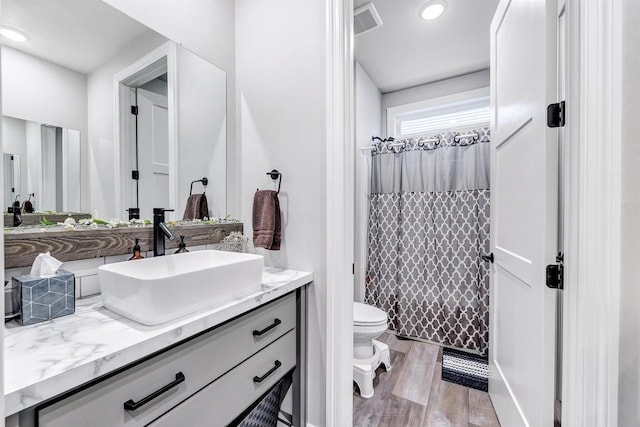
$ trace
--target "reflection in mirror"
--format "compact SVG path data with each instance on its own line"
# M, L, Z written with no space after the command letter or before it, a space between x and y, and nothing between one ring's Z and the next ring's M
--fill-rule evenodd
M4 182L5 187L4 190L4 210L11 206L14 202L18 200L21 190L20 163L20 155L9 153L3 153L3 160Z
M22 120L30 132L38 133L40 140L39 149L32 160L31 152L22 152L5 146L5 153L14 155L13 170L19 170L20 179L14 179L14 187L4 189L5 204L20 193L22 201L28 193L35 193L36 210L77 211L92 212L100 219L127 218L127 207L137 207L146 212L155 207L168 207L177 210L169 219L181 219L189 192L189 183L206 175L209 179L207 194L211 216L226 216L226 74L218 68L110 6L100 0L67 1L63 0L3 0L0 24L16 28L28 36L24 43L2 39L2 111L7 120ZM152 145L137 151L139 140L130 147L122 144L118 122L122 122L115 98L115 76L159 48L167 45L173 48L173 57L163 72L138 85L130 85L136 93L129 106L137 105L145 90L155 111L151 123L164 114L168 123L168 144L161 137L157 145L153 132ZM155 99L159 92L168 99L167 109ZM138 170L139 180L133 180L133 170ZM135 127L126 129L135 136ZM18 189L19 193L10 193L11 188ZM63 159L80 159L74 163ZM141 166L142 159L150 162Z
M176 211L170 214L170 219L182 219L193 181L207 176L209 185L205 188L196 185L194 193L205 193L208 203L208 210L197 217L224 217L226 213L226 73L184 48L167 42L115 75L115 80L120 83L117 98L116 125L121 169L138 172L138 179L132 179L130 174L119 174L115 181L121 181L119 214L124 216L125 209L137 208L142 218L151 218L152 207L168 207Z
M3 143L3 158L5 170L4 201L4 211L16 201L23 202L28 200L35 211L76 212L80 211L80 131L3 116L2 121Z

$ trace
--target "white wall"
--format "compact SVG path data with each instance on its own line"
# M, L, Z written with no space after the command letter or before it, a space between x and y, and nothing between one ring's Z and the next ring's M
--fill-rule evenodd
M356 185L355 216L355 257L356 269L354 289L354 301L364 302L367 245L369 185L370 181L371 151L361 151L361 147L369 147L372 143L371 136L381 136L382 122L382 94L360 64L356 62L355 73L355 144L356 150L355 161L356 175L355 179Z
M325 0L238 0L236 11L236 67L239 110L238 121L238 135L241 141L242 201L242 217L247 235L252 236L251 218L253 197L256 189L273 189L271 179L264 174L272 169L278 169L283 175L280 203L282 208L283 234L282 251L264 252L266 265L313 271L314 281L309 290L308 324L308 421L318 427L326 425L325 416L326 286L326 218L326 162L325 132L326 126Z
M2 110L4 115L31 121L49 124L80 131L82 152L81 186L82 210L89 210L89 199L88 188L82 184L87 182L89 175L88 164L87 105L87 79L85 75L2 45L2 62L1 77L3 90L2 97ZM41 197L36 191L36 201Z
M623 92L622 143L623 147L622 194L622 267L620 297L619 393L618 422L620 426L640 426L640 285L640 262L640 192L637 185L640 180L640 145L637 140L640 133L640 122L637 116L637 108L640 103L640 56L637 51L640 44L640 29L637 24L640 20L640 4L635 0L625 0L623 7Z
M487 87L489 87L490 82L489 77L489 70L485 70L453 78L443 80L390 93L383 94L382 99L382 132L386 137L387 133L387 121L386 112L388 108L411 103L450 95L461 92Z
M92 215L97 211L97 217L104 220L122 216L115 212L115 184L114 179L115 157L114 134L114 96L113 79L114 75L154 49L166 42L165 38L152 31L148 32L121 51L118 57L114 58L93 71L87 76L88 118L88 134L90 182L90 206Z
M239 192L240 173L239 166L240 159L237 153L236 139L235 26L235 0L217 0L213 1L191 0L102 0L173 41L184 46L191 51L224 70L227 74L227 200L227 213L240 217Z

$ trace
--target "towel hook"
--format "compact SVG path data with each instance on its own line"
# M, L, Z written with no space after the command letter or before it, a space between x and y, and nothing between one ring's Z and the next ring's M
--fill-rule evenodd
M270 176L272 180L274 180L278 179L278 184L277 195L279 194L282 180L282 173L275 169L274 169L269 172L268 172L265 174Z
M191 183L190 190L190 197L192 194L193 184L197 182L201 182L204 187L203 195L205 191L206 193L206 187L208 184L208 179L207 177L203 177L202 179L192 181Z

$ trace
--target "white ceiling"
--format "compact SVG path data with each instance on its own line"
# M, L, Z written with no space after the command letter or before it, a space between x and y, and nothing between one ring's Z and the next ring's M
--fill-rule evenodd
M29 40L21 43L12 41L2 37L2 44L12 47L85 74L90 72L109 59L115 57L119 51L150 29L99 0L2 0L2 13L0 23L19 30L27 34Z
M423 20L419 15L419 9L428 0L372 0L383 22L383 26L362 34L355 37L355 57L382 92L386 93L490 68L489 67L489 28L498 0L447 0L448 6L443 15L432 21ZM356 8L368 2L368 0L355 0Z

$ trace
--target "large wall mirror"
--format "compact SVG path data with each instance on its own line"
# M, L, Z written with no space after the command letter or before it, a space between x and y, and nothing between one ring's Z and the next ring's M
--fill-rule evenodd
M141 218L150 219L153 207L175 208L172 219L182 219L192 181L207 177L209 186L193 185L193 193L206 191L210 217L224 217L226 213L226 72L99 0L4 0L0 24L16 30L25 40L2 39L2 89L4 189L4 211L19 195L20 201L31 197L36 211L87 212L102 219L128 218L128 208L139 208Z

